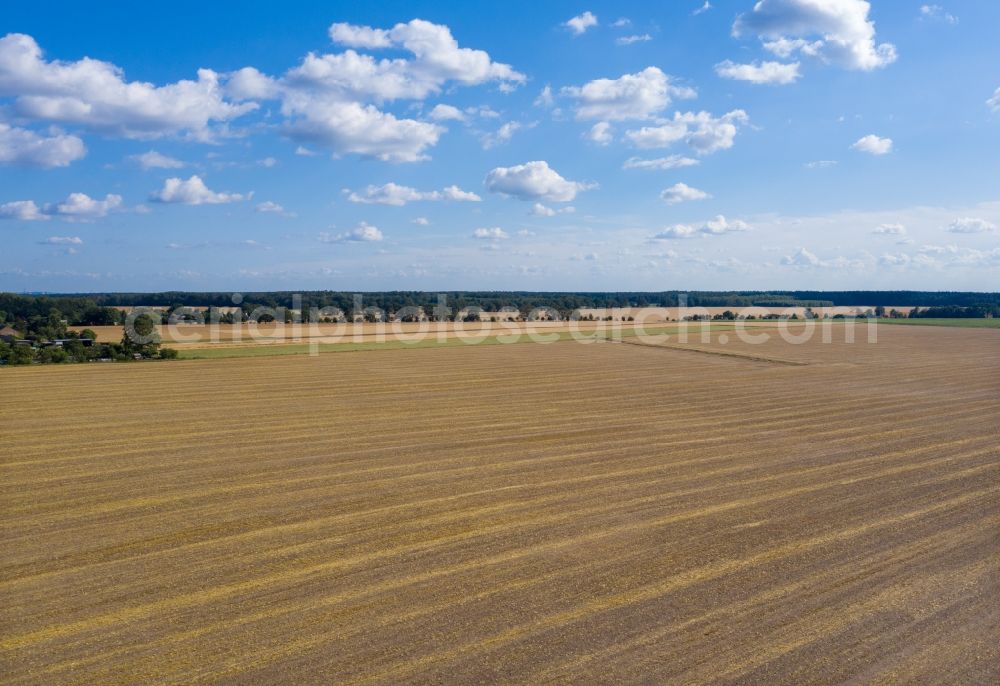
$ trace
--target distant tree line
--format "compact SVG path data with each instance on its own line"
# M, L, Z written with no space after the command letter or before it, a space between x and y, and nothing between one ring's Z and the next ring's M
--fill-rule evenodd
M576 310L658 306L667 307L788 307L873 306L879 314L891 306L931 308L915 316L986 316L1000 308L1000 293L901 291L685 291L638 292L420 291L355 292L341 291L276 291L242 293L173 291L154 293L113 293L22 295L0 292L0 326L9 325L22 332L45 338L56 337L47 329L53 310L59 313L58 319L71 326L102 326L123 324L127 316L120 308L152 306L166 309L146 314L165 323L179 321L210 321L229 323L255 318L259 321L309 319L309 312L323 309L340 311L340 319L357 317L376 322L383 313L410 312L402 317L413 319L412 311L421 310L432 319L469 318L468 310L482 309L484 320L505 309L514 310L523 317L536 310L548 310L546 317L568 319ZM443 298L447 314L437 309ZM208 312L191 309L208 307Z
M909 318L971 318L1000 317L1000 305L993 303L968 306L947 305L916 309L910 313Z

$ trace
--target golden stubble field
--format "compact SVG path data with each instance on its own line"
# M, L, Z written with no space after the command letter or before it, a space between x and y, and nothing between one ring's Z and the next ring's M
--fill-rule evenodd
M865 344L860 328L857 344L697 345L744 357L620 343L479 346L259 358L1 369L3 571L0 577L0 678L5 684L294 683L997 683L1000 671L1000 331L880 326L878 344Z

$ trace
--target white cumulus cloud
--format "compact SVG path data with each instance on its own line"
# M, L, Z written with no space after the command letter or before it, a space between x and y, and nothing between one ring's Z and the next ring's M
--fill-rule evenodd
M310 53L297 65L278 78L267 76L250 67L240 70L240 96L280 100L285 132L294 139L331 150L335 154L354 154L392 162L413 162L427 159L427 149L436 145L445 128L436 123L400 117L379 108L383 103L399 100L420 100L441 92L446 85L473 86L495 81L505 92L526 81L526 77L506 64L496 62L484 51L461 47L447 26L417 19L385 29L339 23L330 26L330 37L335 43L348 47L344 52L324 54ZM393 49L411 56L380 59L354 49ZM455 118L455 109L443 106L433 109L431 118L440 121Z
M744 110L733 110L718 118L705 111L698 112L676 113L673 118L657 125L627 131L626 135L636 147L645 149L668 147L678 141L683 140L699 155L709 154L732 147L739 126L747 123L749 119Z
M607 122L597 122L587 133L585 138L599 145L604 146L609 145L613 140L613 136L611 132L611 125Z
M660 194L660 198L668 204L677 204L682 202L706 199L712 197L708 193L699 189L691 187L684 183L678 182L672 186L663 190Z
M150 200L163 203L176 203L190 205L215 204L223 204L243 200L243 194L224 192L216 192L209 189L198 175L192 175L189 179L185 180L175 177L166 180L162 189L150 195Z
M735 63L727 59L715 66L715 71L720 77L735 80L747 81L756 84L770 84L783 85L792 83L800 77L799 62L793 62L788 64L771 61L757 62L745 64Z
M659 113L671 103L674 98L692 98L697 95L693 88L675 85L670 77L657 67L651 66L637 73L624 75L616 79L601 78L591 81L580 87L566 87L560 92L576 101L576 115L578 119L613 121L633 119L647 119Z
M598 25L598 19L591 11L586 11L581 14L573 17L562 24L567 28L575 35L581 35L589 29Z
M571 206L567 206L559 209L555 209L547 206L541 203L534 203L530 212L531 215L541 217L551 217L560 214L571 214L575 212L575 208Z
M490 171L485 180L485 185L489 191L524 200L546 200L556 202L567 202L573 200L579 192L592 187L592 185L568 180L549 167L547 161L532 161L524 164L507 167L499 167Z
M869 134L861 138L852 145L851 148L859 151L878 156L887 154L892 151L893 141L889 138L883 138L873 134Z
M77 124L96 131L134 138L152 138L170 134L186 133L197 139L211 138L211 125L232 120L256 108L254 103L234 103L226 100L218 73L208 69L199 69L196 80L183 80L162 86L140 81L126 81L123 70L110 63L89 58L74 61L46 60L39 45L30 35L11 33L0 39L0 96L14 97L12 109L20 117L37 120Z
M390 182L380 186L374 185L368 186L360 192L348 191L348 199L354 203L402 206L409 202L420 201L440 201L477 202L481 200L480 196L472 192L465 191L455 185L449 186L440 191L419 191L414 188Z
M474 230L473 235L474 238L486 240L501 240L509 238L509 234L499 227L491 227L487 228L478 228Z
M788 255L782 257L781 261L782 265L791 266L806 267L819 266L821 261L819 257L805 248L801 246L795 253Z
M318 240L325 243L364 242L381 242L384 238L383 234L379 228L366 222L362 221L353 229L349 231L335 235L325 232L319 234Z
M162 168L166 169L181 168L185 166L184 162L153 150L151 150L143 154L133 155L129 158L145 170Z
M979 218L963 217L954 220L947 226L946 231L953 233L961 233L968 234L990 232L995 231L997 227L994 223Z
M0 219L6 219L26 221L44 221L50 218L47 214L43 213L41 209L34 201L28 200L6 202L8 203L0 204Z
M728 220L724 215L718 215L713 219L708 221L701 227L700 231L707 235L721 235L734 232L741 232L749 230L750 226L745 222L741 220Z
M438 104L429 112L429 117L436 121L446 121L450 120L461 121L465 121L466 115L459 109L453 106L445 104Z
M651 237L655 240L668 240L694 238L698 235L697 228L691 225L685 224L676 224L665 228Z
M97 200L83 193L73 192L66 199L52 207L47 207L45 212L60 216L70 220L85 221L104 217L110 212L121 208L123 200L122 196L114 194L107 194L104 200Z
M896 47L890 43L876 44L875 22L869 19L870 3L865 0L758 0L750 12L739 15L733 25L732 31L735 36L754 34L764 40L764 48L785 59L795 52L849 69L868 70L887 66L897 59Z
M44 136L30 130L11 126L0 122L0 165L8 164L46 168L64 167L86 155L86 149L82 140L75 136L60 133L48 136Z
M687 224L676 224L665 228L650 238L654 240L662 240L685 239L701 236L718 236L730 233L747 231L751 228L747 223L741 220L730 220L722 215L718 215L713 219L709 220L698 226Z

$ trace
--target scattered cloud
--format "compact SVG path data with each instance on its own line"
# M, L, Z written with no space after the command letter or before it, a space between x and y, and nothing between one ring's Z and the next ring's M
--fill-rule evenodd
M173 158L153 150L144 153L130 156L129 159L136 163L144 170L155 169L171 169L184 167L185 163L180 160Z
M531 125L526 126L518 122L511 121L503 124L498 130L492 133L487 133L481 137L481 143L484 150L487 150L507 142L513 137L514 133L523 128L531 128Z
M550 217L559 214L570 214L575 212L575 208L571 206L567 206L559 209L555 209L547 206L541 203L536 203L533 204L530 214L534 216L545 217Z
M652 36L648 34L634 34L636 35L623 36L616 38L615 43L621 46L627 46L643 42L647 42L652 40Z
M1000 113L1000 86L994 92L991 98L986 101L987 106L994 112Z
M676 224L665 228L650 238L656 240L669 240L695 238L698 234L698 231L696 227L686 224Z
M741 220L728 220L724 215L717 215L714 219L706 221L701 227L688 224L676 224L665 228L650 238L654 240L669 240L694 238L698 236L716 236L730 233L747 231L751 228L747 223Z
M410 222L419 226L428 226L431 222L425 217L416 217Z
M298 156L313 157L318 155L318 153L304 146L298 145L294 152Z
M584 135L588 140L602 146L609 145L613 140L613 136L611 132L611 125L607 122L598 122L592 126L590 130Z
M509 238L509 234L499 227L492 227L488 228L478 228L474 230L473 237L477 239L488 240L503 240Z
M256 164L263 167L267 168L271 168L277 166L278 162L277 158L271 157L267 157L257 161Z
M498 167L490 171L484 181L488 191L524 200L546 200L556 202L567 202L573 200L579 192L593 187L594 185L566 180L554 170L544 161L532 161L524 164L507 167Z
M718 118L705 111L699 112L675 113L674 118L658 125L627 131L626 135L636 147L645 149L668 147L678 141L683 140L700 156L732 147L739 126L747 123L749 119L744 110L734 110Z
M86 148L82 140L75 136L59 133L47 137L27 129L14 127L0 122L0 165L14 165L47 168L65 167L86 155ZM0 95L3 95L2 81L0 81ZM2 67L0 67L0 79L2 79Z
M318 234L318 241L326 243L365 242L379 242L383 240L384 236L380 229L366 222L362 221L353 229L344 233L334 235L326 232Z
M851 148L859 151L878 156L887 154L892 151L893 141L889 138L882 138L872 133L861 138L852 145Z
M818 160L807 162L804 166L808 169L819 169L830 168L835 166L839 163L835 160Z
M957 17L947 12L942 6L934 4L925 4L920 7L919 16L921 20L928 20L941 21L954 26L960 22Z
M798 62L784 63L769 61L740 64L727 60L715 65L715 72L722 78L745 81L758 84L783 85L793 83L801 76Z
M259 213L271 214L275 214L287 217L296 217L295 213L286 211L284 207L278 203L271 201L264 201L259 203L255 207L255 211Z
M941 263L936 259L926 254L911 255L906 253L884 253L878 258L878 263L882 266L899 269L903 269L911 267L922 268L936 268L941 266Z
M0 205L0 219L5 219L25 221L44 221L50 219L49 215L45 214L34 201L27 200L8 202Z
M481 201L481 197L475 193L464 191L455 185L449 186L440 191L419 191L414 188L390 182L380 186L370 184L363 191L357 192L345 189L349 201L354 203L402 206L415 201L442 201L475 202Z
M151 194L150 201L165 203L176 203L188 205L223 204L242 200L244 196L238 193L216 192L209 189L198 175L192 175L187 181L177 177L173 177L166 180L162 189Z
M675 85L670 77L658 68L651 66L637 73L624 75L616 79L601 78L589 82L581 87L563 87L562 94L576 101L576 115L578 119L613 121L633 119L648 119L661 112L676 98L683 99L696 97L696 91L689 87Z
M815 254L801 246L796 252L790 255L783 256L781 260L781 264L788 266L808 267L820 265L821 261Z
M965 217L953 220L946 228L947 231L953 233L970 234L996 231L997 226L991 222L979 218Z
M554 107L555 101L550 84L546 85L540 92L539 94L533 102L534 106L548 109Z
M707 199L712 196L708 193L699 189L691 187L684 183L678 182L672 186L663 190L660 194L660 198L669 205L677 204L688 201Z
M729 233L746 231L751 228L747 223L741 220L728 220L724 215L718 215L713 219L708 221L701 227L700 231L705 234L710 235L721 235Z
M623 169L664 170L694 166L700 164L699 160L677 154L664 157L648 159L637 157L630 157L623 164Z
M586 11L581 14L573 17L565 22L563 26L569 29L574 35L578 36L583 34L590 28L598 26L598 19L591 11Z
M899 223L887 223L878 225L872 232L876 234L901 236L906 234L906 229L904 225Z
M611 26L615 28L623 28L631 25L632 24L631 20L625 17L621 17L612 23Z
M471 116L477 116L486 119L500 118L500 113L487 106L470 106L465 109L465 113Z
M53 236L40 241L41 244L56 245L63 245L76 246L83 245L83 241L80 237L60 236Z
M747 34L757 35L763 42L764 48L782 58L786 58L796 53L849 69L868 70L884 67L897 60L896 47L890 43L875 44L875 23L869 19L870 3L864 0L759 0L749 12L739 15L733 24L732 33L737 37Z
M430 112L428 116L435 121L447 121L451 120L458 121L466 121L466 116L459 108L446 104L437 104Z
M959 252L958 246L951 244L945 246L933 245L923 245L918 251L919 253L926 254L935 254L939 255L946 254L955 254Z
M710 0L705 0L703 4L692 12L692 15L696 16L708 11L712 9L713 5L708 1Z
M75 192L69 194L66 199L60 202L39 207L34 201L28 200L10 202L0 205L0 219L11 219L25 221L45 221L55 216L71 222L87 222L107 216L110 212L122 209L123 200L121 195L109 194L102 200L95 199L83 193Z
M822 259L804 247L800 247L792 254L783 256L780 261L781 265L792 267L798 269L810 269L814 268L825 269L850 269L857 270L869 267L870 261L848 258L839 256L831 259Z

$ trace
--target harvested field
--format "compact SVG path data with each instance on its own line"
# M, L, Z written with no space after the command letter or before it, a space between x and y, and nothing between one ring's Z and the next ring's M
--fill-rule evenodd
M6 684L233 683L873 683L997 683L1000 672L1000 330L879 326L877 344L857 325L855 345L821 340L793 346L774 336L763 345L700 340L657 346L607 342L438 347L348 354L0 369L3 458L0 674Z
M469 322L374 323L340 324L317 323L287 324L278 322L206 325L182 323L158 326L158 332L165 343L193 348L279 344L301 339L305 340L314 339L328 343L337 341L374 342L394 337L411 338L419 335L452 337L519 333L526 335L530 332L542 333L568 331L572 327L581 331L592 331L618 329L633 329L636 324L627 322L599 323L581 321L571 324L567 322ZM122 338L123 326L76 326L68 328L76 331L93 330L99 342L119 342Z

